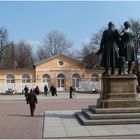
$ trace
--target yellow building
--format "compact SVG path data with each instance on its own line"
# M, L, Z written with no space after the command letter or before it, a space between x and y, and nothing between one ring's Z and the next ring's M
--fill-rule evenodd
M70 85L79 90L80 86L80 85L84 85L92 83L100 83L100 79L99 78L103 70L99 69L90 70L85 68L80 61L65 55L57 55L55 56L44 60L40 62L35 64L33 69L20 69L4 70L0 70L0 91L1 93L5 93L10 89L14 89L18 92L16 93L21 93L26 84L29 88L33 88L37 85L38 85L41 92L45 91L44 90L44 86L47 85L49 88L52 84L56 86L58 92L59 91L68 91Z

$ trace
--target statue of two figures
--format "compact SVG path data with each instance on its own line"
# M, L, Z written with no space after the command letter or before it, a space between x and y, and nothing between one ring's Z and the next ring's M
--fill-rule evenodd
M118 74L124 75L125 74L133 74L133 65L136 60L136 55L133 40L134 42L134 33L130 28L130 24L127 20L125 23L124 21L124 28L120 34L116 28L115 30L115 25L111 22L108 23L108 29L103 32L100 48L97 53L97 55L102 54L101 65L101 66L105 68L105 73L108 74L109 74L109 70L111 67L111 74L114 74L115 68L118 68ZM128 68L127 70L125 69Z

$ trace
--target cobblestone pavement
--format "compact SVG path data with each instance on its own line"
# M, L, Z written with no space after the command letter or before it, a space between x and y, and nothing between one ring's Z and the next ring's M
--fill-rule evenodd
M96 100L99 95L87 94L77 94L76 99L69 99L68 93L63 93L65 94L58 94L58 96L57 97L53 97L49 96L50 97L46 97L43 95L39 95L38 98L38 103L36 108L35 115L34 117L30 117L30 114L29 105L27 104L23 95L8 95L10 96L4 95L0 95L0 139L41 139L43 134L43 123L44 113L45 111L60 110L78 110L82 108L87 108L89 104L90 105L96 104Z

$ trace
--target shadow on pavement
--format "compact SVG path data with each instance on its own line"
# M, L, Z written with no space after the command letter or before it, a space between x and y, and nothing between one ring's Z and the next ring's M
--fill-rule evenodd
M74 114L69 114L71 115L66 114L62 114L52 113L51 114L47 114L44 116L49 117L60 118L67 119L71 119L75 118Z
M27 115L17 114L10 114L7 116L12 116L25 117L31 117L31 115ZM32 117L42 117L43 119L44 115L35 115Z

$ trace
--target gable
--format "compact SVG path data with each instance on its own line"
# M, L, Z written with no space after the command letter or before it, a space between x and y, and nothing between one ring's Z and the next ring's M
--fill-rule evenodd
M40 63L36 65L36 69L68 69L77 68L81 68L83 67L80 62L74 59L63 55L59 55L59 56L54 57L45 61L43 61Z

